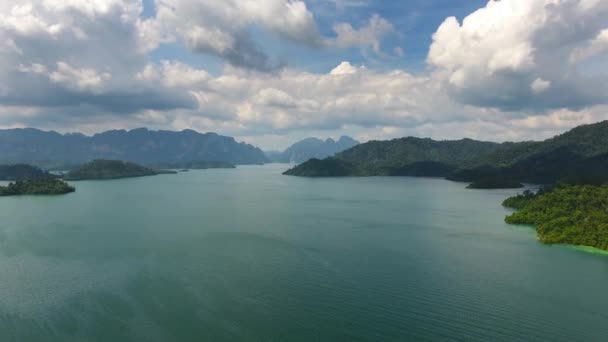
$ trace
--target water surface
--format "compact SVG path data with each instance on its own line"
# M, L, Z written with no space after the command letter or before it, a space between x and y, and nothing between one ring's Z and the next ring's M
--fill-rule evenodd
M77 193L56 197L0 197L0 341L328 341L347 340L370 341L410 340L501 341L605 341L608 334L608 257L563 247L551 247L537 243L533 229L503 224L507 210L499 206L502 200L517 191L466 190L463 184L437 179L405 178L375 178L309 179L281 176L283 165L220 170L208 170L125 180L77 182Z

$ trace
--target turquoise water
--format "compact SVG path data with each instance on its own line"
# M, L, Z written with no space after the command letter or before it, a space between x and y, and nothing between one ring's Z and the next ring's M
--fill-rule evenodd
M551 247L537 243L533 229L503 224L507 211L500 206L502 200L516 191L466 190L464 185L443 180L413 178L309 179L281 176L283 164L223 170L207 170L143 178L97 182L77 182L77 193L58 197L0 197L0 341L353 341L453 340L472 341L605 341L608 336L608 257L563 247Z

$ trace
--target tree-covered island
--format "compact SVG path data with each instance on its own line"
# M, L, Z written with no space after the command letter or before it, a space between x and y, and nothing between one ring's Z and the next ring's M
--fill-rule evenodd
M55 195L71 193L75 191L75 188L63 181L58 179L33 179L31 180L21 180L11 183L7 186L0 186L0 196L30 195Z
M539 240L548 244L568 244L586 246L608 250L608 185L567 185L563 183L552 189L548 190L542 189L536 194L530 191L526 191L522 194L507 199L502 203L506 207L516 209L516 212L506 217L505 221L510 224L535 225Z

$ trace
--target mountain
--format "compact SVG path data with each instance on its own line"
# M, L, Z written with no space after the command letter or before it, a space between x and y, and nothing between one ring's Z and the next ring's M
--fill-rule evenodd
M354 147L338 154L334 157L319 161L312 160L287 171L287 175L300 175L300 170L307 170L307 176L316 176L314 170L318 171L320 175L327 172L322 168L335 169L340 168L348 176L375 176L379 175L392 176L445 176L460 167L474 163L476 159L487 155L500 149L500 144L489 142L482 142L469 139L465 139L454 141L437 141L427 138L407 137L388 141L371 141ZM310 168L313 163L315 168Z
M237 142L231 137L222 136L214 133L199 133L193 130L173 131L154 131L143 128L131 130L113 130L89 136L77 133L61 134L52 131L48 132L30 128L18 129L0 130L0 163L29 163L43 166L63 164L68 165L79 164L95 159L114 159L146 164L165 162L211 161L224 162L235 164L262 164L269 161L260 149L251 145Z
M83 165L79 168L70 172L65 175L64 179L73 181L84 180L100 180L139 177L156 175L160 173L167 173L164 171L159 172L134 163L114 160L94 160Z
M564 179L586 183L592 182L597 183L608 181L608 120L596 124L580 126L558 136L539 142L501 143L483 142L467 139L452 141L438 141L411 137L386 141L374 141L362 144L324 160L311 160L285 172L288 175L315 177L323 177L328 175L355 176L372 176L379 175L396 176L400 175L415 176L441 176L452 180L481 183L488 186L493 183L500 184L520 182L551 183Z
M300 163L313 158L322 159L343 151L359 144L359 142L347 136L342 136L336 141L330 138L325 140L323 140L316 138L308 138L300 141L292 145L283 152L282 153L272 152L267 152L267 154L273 161L286 163L291 162Z

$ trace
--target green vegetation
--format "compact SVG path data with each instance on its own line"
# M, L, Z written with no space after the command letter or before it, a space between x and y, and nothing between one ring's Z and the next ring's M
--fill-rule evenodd
M542 242L550 244L568 244L586 246L608 250L608 186L582 185L566 185L562 184L552 190L544 190L534 194L528 191L523 194L507 199L502 203L506 207L517 209L518 211L506 217L505 221L510 224L527 224L536 226L538 237Z
M29 195L54 195L71 193L75 191L75 188L60 180L56 179L40 179L36 180L30 180L18 181L11 183L7 186L0 186L0 196Z
M410 137L388 141L373 141L361 144L338 154L333 158L305 162L286 172L289 175L313 177L345 176L440 176L454 181L471 182L483 188L513 186L524 183L552 184L565 179L581 184L600 184L608 181L608 132L608 120L597 124L581 126L563 134L541 142L498 143L484 142L467 139L452 141L437 141Z
M57 178L57 177L37 167L25 164L17 164L15 165L0 165L0 180L7 180L11 181L20 180L49 179Z
M125 178L158 175L160 171L150 169L133 163L113 160L95 160L81 166L81 167L68 173L64 178L67 180L101 180ZM171 173L175 173L173 170Z

